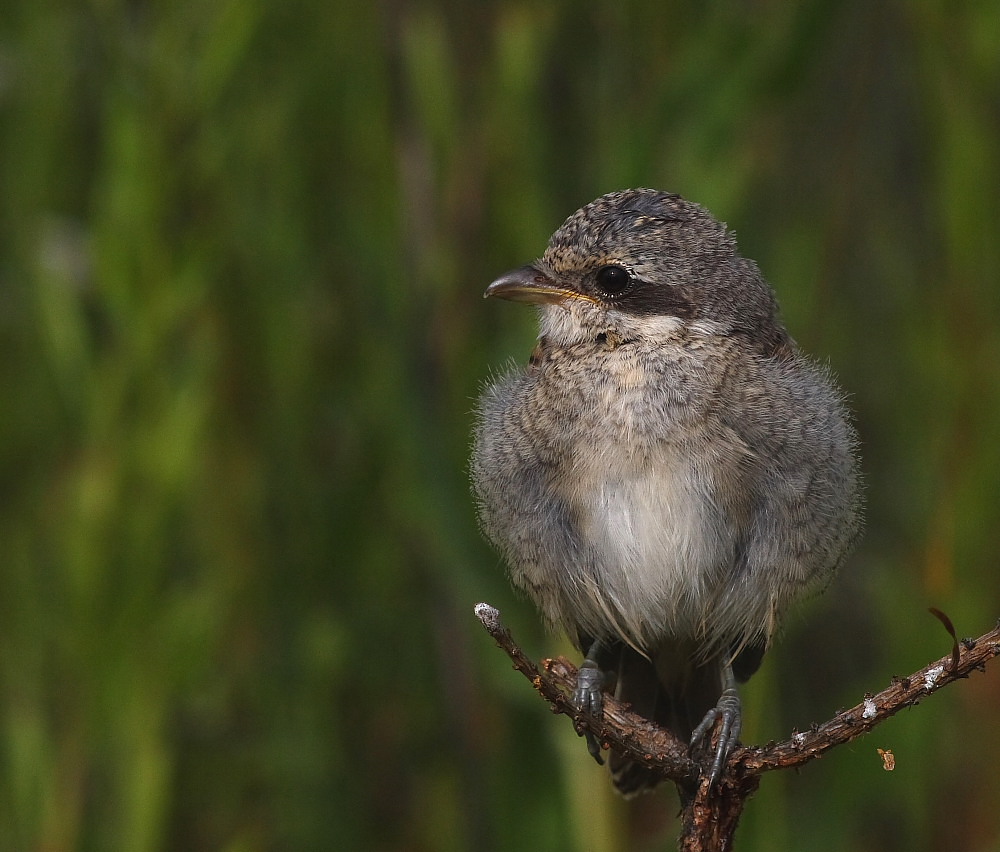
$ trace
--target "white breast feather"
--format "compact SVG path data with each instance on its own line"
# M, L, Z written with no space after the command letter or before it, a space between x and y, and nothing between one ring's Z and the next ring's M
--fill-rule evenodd
M694 635L700 622L705 583L709 573L720 564L725 550L709 499L694 490L685 459L667 457L658 463L638 470L627 447L605 446L602 453L591 454L592 462L578 465L570 501L579 520L582 540L597 554L596 576L584 578L579 603L597 631L606 625L641 650L666 632Z

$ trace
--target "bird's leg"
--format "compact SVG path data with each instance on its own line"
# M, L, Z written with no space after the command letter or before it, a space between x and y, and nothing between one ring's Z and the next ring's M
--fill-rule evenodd
M575 711L590 717L593 721L599 721L603 713L603 698L602 691L605 681L604 673L614 649L614 644L603 639L596 639L591 643L579 668L576 688L572 694L571 701ZM600 764L605 763L601 754L601 744L591 731L587 730L580 733L586 738L589 753Z
M709 710L692 733L691 746L695 745L700 739L710 732L717 719L722 719L717 746L710 771L710 784L714 785L719 779L724 765L738 741L741 732L742 718L742 708L735 678L731 664L727 662L722 670L723 690L715 707Z

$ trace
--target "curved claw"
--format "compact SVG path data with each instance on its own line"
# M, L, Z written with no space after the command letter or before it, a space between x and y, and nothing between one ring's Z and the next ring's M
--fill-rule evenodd
M730 754L737 743L741 732L742 720L742 710L740 698L735 687L727 687L721 694L716 707L710 709L692 733L691 747L711 731L717 719L722 719L717 746L709 774L710 786L715 785Z
M585 660L578 671L577 685L571 697L571 703L577 712L587 716L596 721L601 719L603 712L603 704L602 689L604 682L604 675L591 661ZM604 762L601 752L601 745L596 736L590 730L580 731L586 740L589 754L602 766Z

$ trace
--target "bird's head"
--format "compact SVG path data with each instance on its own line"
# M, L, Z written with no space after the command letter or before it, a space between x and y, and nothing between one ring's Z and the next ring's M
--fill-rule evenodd
M668 338L683 329L702 334L745 335L756 345L769 352L787 343L787 335L779 321L775 296L753 262L740 257L734 236L705 209L673 194L647 189L634 189L605 195L572 214L553 235L542 259L497 278L486 290L485 296L541 304L543 333L569 343L611 331L621 339L640 337Z

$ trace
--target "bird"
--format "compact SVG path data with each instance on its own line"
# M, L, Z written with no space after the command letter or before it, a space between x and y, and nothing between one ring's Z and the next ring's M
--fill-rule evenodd
M572 701L577 711L600 720L605 689L639 713L708 753L702 770L714 785L740 736L743 715L737 687L757 670L790 604L828 584L857 541L863 523L858 440L845 399L828 368L803 354L782 323L775 294L754 262L741 256L733 233L704 208L673 193L638 187L604 195L575 212L555 231L540 259L496 278L483 295L537 306L540 334L526 366L504 370L485 383L476 411L470 472L481 531L506 561L512 583L532 599L549 627L563 631L584 655ZM662 778L655 770L612 750L608 759L613 785L625 798L653 789ZM589 751L602 763L600 743L588 733ZM707 745L720 718L717 748ZM691 785L681 786L682 798L694 795Z

